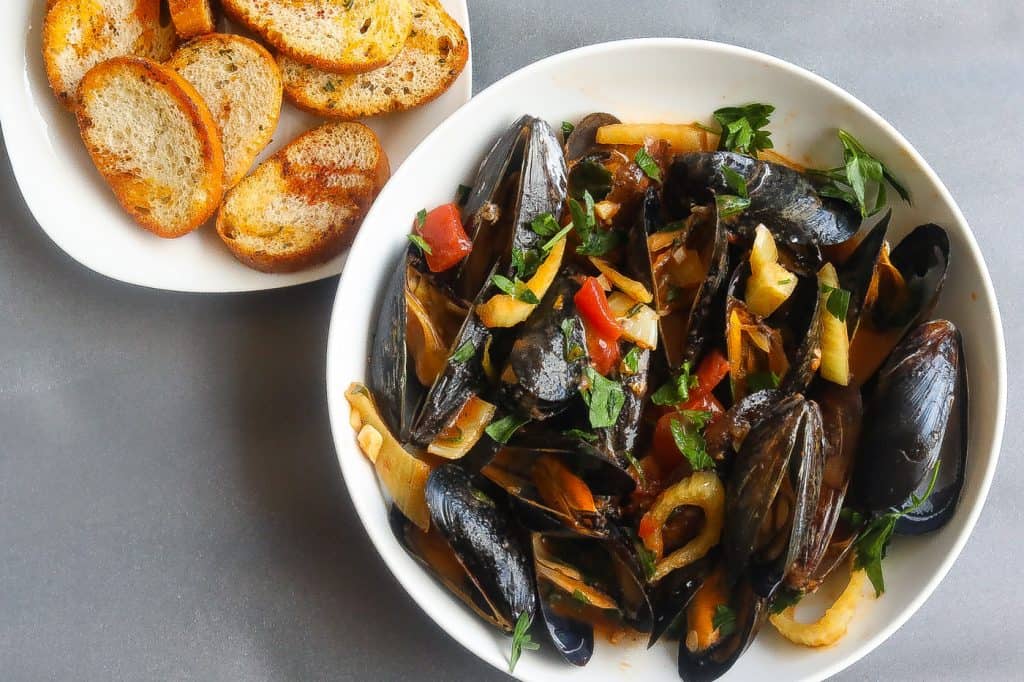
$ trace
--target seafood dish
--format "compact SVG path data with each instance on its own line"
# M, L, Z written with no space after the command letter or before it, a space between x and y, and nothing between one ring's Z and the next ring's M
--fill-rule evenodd
M950 265L950 240L941 225L895 225L888 202L912 199L883 161L846 130L837 131L844 163L824 170L805 167L773 151L770 128L772 105L755 103L718 109L711 125L699 123L624 123L610 113L593 113L556 131L548 122L525 114L501 134L450 203L418 213L380 299L366 381L346 390L355 437L391 500L391 528L404 548L475 613L510 636L509 671L526 651L547 648L577 667L588 664L599 639L635 638L676 649L681 680L713 680L725 674L763 629L774 628L794 649L829 646L843 638L863 601L884 594L883 559L894 536L933 533L955 515L967 464L967 369L961 332L951 321L933 317ZM798 604L828 581L846 586L816 621L796 617Z

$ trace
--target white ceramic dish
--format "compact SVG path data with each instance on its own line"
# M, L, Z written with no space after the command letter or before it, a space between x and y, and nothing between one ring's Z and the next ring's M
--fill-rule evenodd
M232 257L209 224L195 232L175 240L163 240L138 227L122 210L92 163L80 139L74 117L60 106L49 89L41 57L41 27L46 0L10 0L0 3L0 72L5 94L0 100L0 119L11 164L25 200L37 222L59 247L83 265L114 279L151 288L191 292L234 292L272 289L314 281L339 274L345 262L346 253L318 267L291 274L264 274L246 267ZM470 60L457 82L437 100L413 110L366 121L378 134L395 172L412 150L436 126L472 96L472 64ZM319 124L323 120L300 111L286 102L272 143L260 157L260 161L303 132ZM465 0L442 0L442 4L469 36L469 19Z
M783 641L769 625L726 677L731 680L817 680L839 672L880 644L917 610L950 568L974 527L994 474L1003 425L1005 402L1004 342L995 296L986 267L966 221L940 180L908 142L877 114L838 87L813 74L775 58L736 47L700 41L655 39L600 44L557 55L521 69L479 94L426 139L384 190L356 241L336 299L328 348L327 387L337 454L354 504L375 546L402 585L439 626L475 654L500 669L506 669L509 641L466 609L405 553L388 529L385 503L372 470L359 451L349 424L349 407L342 394L350 381L364 379L367 357L378 351L368 346L379 295L417 210L450 200L456 184L470 180L483 153L506 126L523 112L537 115L555 124L594 111L610 111L626 121L706 121L714 108L752 101L770 102L777 107L771 126L777 150L820 167L837 165L841 157L835 127L849 129L908 185L916 200L914 206L895 205L893 225L897 234L931 220L949 229L953 264L937 314L952 320L963 330L970 373L970 457L962 500L954 520L930 537L896 539L884 564L888 592L878 601L864 600L847 636L834 647L819 651L798 648ZM601 641L589 666L575 670L550 652L526 653L515 671L523 680L573 679L676 680L675 647L664 643L648 651L638 645L614 645Z

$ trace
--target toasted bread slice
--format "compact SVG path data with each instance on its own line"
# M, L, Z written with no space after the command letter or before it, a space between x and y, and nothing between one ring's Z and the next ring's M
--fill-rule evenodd
M278 67L270 53L256 42L240 36L214 33L199 37L180 48L167 63L190 83L200 93L217 122L225 157L225 187L230 188L244 177L259 154L271 140L277 125L282 105L282 82Z
M400 54L388 65L363 74L339 75L304 64L286 55L278 56L287 96L296 106L321 116L353 119L406 110L431 101L449 88L465 67L469 54L468 42L462 28L446 12L438 0L410 0L413 14L412 32Z
M217 219L218 234L236 257L250 267L266 272L291 272L329 260L350 244L366 213L390 174L388 161L374 132L360 123L329 123L302 135L264 162L227 194Z
M74 110L74 98L82 77L94 66L113 57L133 55L164 62L174 50L176 38L173 27L168 21L165 26L160 23L160 0L49 0L42 30L43 59L51 88L65 107Z
M79 87L77 115L82 137L95 165L110 185L123 207L141 225L163 238L177 237L196 229L213 214L223 195L224 159L216 123L198 92L172 69L147 59L135 57L118 57L96 66L85 75Z
M186 39L193 38L197 36L214 32L215 28L215 20L209 0L168 0L170 12L174 26L179 36Z
M345 73L363 72L384 66L397 56L410 33L412 14L407 0L249 0L223 0L224 9L231 18L259 34L279 51L301 61L332 72Z

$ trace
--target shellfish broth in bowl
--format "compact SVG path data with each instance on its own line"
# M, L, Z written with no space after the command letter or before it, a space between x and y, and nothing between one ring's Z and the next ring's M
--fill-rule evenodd
M698 41L658 39L608 43L564 53L522 69L484 91L429 136L394 177L367 218L339 286L328 349L328 398L339 461L357 511L378 551L405 589L444 630L482 659L506 671L517 648L516 677L540 680L570 675L598 679L821 679L842 669L875 647L910 617L950 568L978 517L995 468L1005 406L1004 346L993 289L970 228L933 170L888 123L838 87L785 62L740 48ZM787 603L817 590L830 572L851 584L832 611L843 627L797 628ZM851 161L869 171L866 198L851 185ZM918 408L906 420L885 419L892 406L910 402ZM895 530L880 568L875 558Z

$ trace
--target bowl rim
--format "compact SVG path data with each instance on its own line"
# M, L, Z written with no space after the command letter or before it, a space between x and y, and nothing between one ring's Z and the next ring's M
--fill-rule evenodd
M825 89L894 137L948 204L963 233L970 255L979 265L980 282L996 333L990 344L995 351L995 419L991 452L981 479L977 503L967 511L966 522L931 578L905 608L863 644L845 656L817 670L817 679L824 679L842 671L873 651L908 621L931 595L956 561L973 531L987 500L1002 447L1006 407L1005 341L1001 317L990 273L970 225L948 189L924 158L896 128L866 104L836 84L809 70L782 59L751 49L711 40L669 37L650 37L607 41L563 51L535 61L508 74L479 92L468 102L454 112L420 143L389 182L413 172L425 147L437 136L442 136L481 101L488 99L493 91L502 89L511 83L529 78L552 63L608 51L628 51L633 48L698 49L750 59L780 69ZM405 576L397 571L389 558L391 548L384 547L368 529L367 516L371 511L354 493L342 454L344 438L351 445L353 438L348 420L341 418L339 410L348 403L344 397L345 386L333 381L335 352L343 352L342 337L351 331L342 328L340 311L346 275L344 271L339 280L328 336L325 379L332 433L340 468L355 509L372 543L393 576L424 613L453 639L475 656L505 673L507 662L474 649L459 633L447 630L440 618L412 588ZM358 252L361 241L371 238L362 230L353 244L352 253ZM377 210L376 204L367 215L366 222L372 221Z

